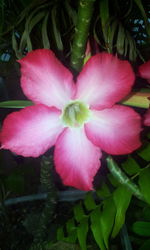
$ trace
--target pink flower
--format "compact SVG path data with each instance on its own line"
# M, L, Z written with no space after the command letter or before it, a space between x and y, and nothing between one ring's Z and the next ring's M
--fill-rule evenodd
M128 61L122 61L110 54L104 53L98 54L90 58L79 75L75 85L70 71L61 64L50 50L40 49L31 52L25 57L18 62L21 64L21 86L26 96L34 102L34 106L27 107L19 111L8 115L4 122L1 135L2 148L11 150L17 154L27 157L31 156L36 157L44 153L55 144L54 159L56 170L61 177L64 184L72 186L82 190L91 190L93 178L100 167L101 149L108 153L117 155L130 153L141 145L139 137L140 129L140 117L135 111L128 107L114 104L122 99L129 93L134 82L134 74Z
M149 108L144 117L144 125L146 126L150 126L150 110Z
M145 78L148 82L149 84L150 82L150 60L145 63L139 66L139 75L143 78ZM146 126L150 126L150 108L146 113L144 117L144 125Z
M150 60L145 63L139 66L139 71L138 69L139 76L145 79L150 83Z

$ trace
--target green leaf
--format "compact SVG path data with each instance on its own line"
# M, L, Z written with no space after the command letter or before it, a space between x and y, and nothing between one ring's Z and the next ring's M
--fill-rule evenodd
M145 142L142 147L138 150L137 149L137 154L141 156L139 157L142 157L144 160L149 161L150 161L150 143L149 142Z
M112 198L108 198L110 199L106 199L103 203L103 209L102 213L100 217L101 224L101 228L104 242L107 249L109 249L108 243L109 237L111 233L113 226L115 218L116 212L116 208L114 202Z
M53 7L52 12L51 10L51 14L53 29L54 35L56 43L58 50L63 51L63 45L60 32L57 26L57 23L56 23L58 19L56 17L56 7Z
M139 185L142 193L146 201L150 204L150 168L146 168L140 172L139 179Z
M147 240L143 242L145 243L138 249L141 250L146 250L150 249L150 239Z
M107 0L101 0L100 3L100 15L102 27L102 29L104 37L106 44L108 41L108 27L106 26L109 19L109 1Z
M144 198L139 189L137 185L133 182L128 177L121 169L117 164L112 158L110 155L108 158L107 156L107 159L108 167L112 174L121 184L125 185L128 189L129 190L139 199L143 200Z
M30 101L14 100L16 101L10 100L12 101L8 101L0 102L0 108L22 108L33 105L34 104Z
M123 27L121 23L119 25L118 35L117 33L117 39L116 43L117 51L120 55L123 55L124 54L124 50L125 36L125 32Z
M146 14L141 0L134 0L137 5L139 9L140 10L145 22L147 32L150 37L150 25Z
M101 189L96 190L96 192L100 199L101 198L106 198L110 196L111 194L110 190L109 189L109 188L105 182L102 182L102 184L100 188Z
M100 248L102 250L106 250L106 247L105 247L102 234L101 223L100 219L101 215L100 209L99 207L93 211L90 215L91 223L91 230L93 234L94 238L96 242Z
M77 232L75 222L73 218L69 220L68 220L66 224L67 234L68 232L67 241L67 242L74 243L76 242L77 236Z
M7 177L4 182L5 182L5 184L7 188L7 190L11 191L17 194L22 194L24 191L25 185L25 181L23 176L19 173L13 173Z
M130 203L132 195L131 191L129 191L127 187L123 185L121 185L115 190L113 194L113 198L116 208L116 214L114 226L112 234L113 239L117 234L118 234L125 221L125 214L128 207Z
M88 230L88 219L84 219L77 228L77 234L79 242L81 249L82 250L87 250L86 242Z
M87 210L92 210L96 208L96 204L93 198L92 193L93 192L88 192L86 195L85 200L84 198L84 203Z
M57 233L57 240L59 241L63 241L65 237L64 236L64 232L63 227L59 227L61 228L58 228Z
M150 222L140 221L138 221L134 223L132 227L133 232L141 236L148 236L146 237L150 236Z
M87 216L84 214L83 208L81 203L79 204L78 204L74 207L74 211L75 219L79 222Z
M140 168L139 164L135 161L133 157L129 156L126 161L121 164L123 169L124 169L125 172L129 175L133 175L139 172L140 172Z

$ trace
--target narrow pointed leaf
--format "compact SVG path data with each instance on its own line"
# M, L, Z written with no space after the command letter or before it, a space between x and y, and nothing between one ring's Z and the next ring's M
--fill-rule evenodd
M150 204L150 168L146 168L140 172L139 179L139 183L140 189L146 201Z
M53 30L56 43L56 45L58 49L58 50L62 51L63 49L63 45L60 32L57 26L57 22L56 24L57 20L56 13L56 8L54 7L51 12L51 16L52 20Z
M88 226L88 219L84 219L77 228L77 234L79 242L81 249L82 250L87 250L86 239L87 241Z
M112 234L113 239L118 234L125 221L125 215L131 200L132 195L131 191L130 191L123 185L121 185L115 190L113 194L113 198L116 208L116 213L114 226Z
M47 26L48 22L49 12L45 17L42 24L42 35L43 47L46 49L50 49L50 44L47 31Z
M77 204L74 208L74 213L75 219L79 222L84 218L87 216L84 214L83 208L81 203L79 204Z
M99 208L95 209L90 215L91 223L91 230L93 234L93 236L96 242L101 250L106 250L106 248L104 244L102 233L101 225L100 216L101 218L101 213Z
M140 168L139 164L135 161L133 157L129 156L127 160L121 164L124 171L129 175L133 175L139 172L140 172Z
M14 100L16 101L12 100L10 101L8 101L0 102L0 108L22 108L33 105L34 104L30 101L23 100L25 101L19 100Z
M94 200L91 192L88 192L84 200L84 203L87 210L92 210L96 208L96 204Z
M109 249L109 244L108 246L109 238L110 234L111 234L115 218L116 212L116 208L114 202L112 198L108 198L110 199L106 199L103 203L103 210L100 218L101 224L101 228L104 242L107 249Z

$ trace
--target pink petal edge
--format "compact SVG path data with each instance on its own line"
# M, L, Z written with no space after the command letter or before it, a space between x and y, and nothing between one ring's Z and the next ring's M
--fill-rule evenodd
M139 76L145 79L150 83L150 60L145 63L139 66L139 71L138 69Z
M89 104L91 108L101 109L110 107L125 97L131 91L131 87L133 86L135 78L134 73L131 66L128 61L124 61L119 59L111 54L103 52L96 55L90 58L86 64L84 65L83 69L79 75L77 81L77 88L76 99L80 99Z
M26 157L37 157L45 153L48 149L54 145L58 136L63 130L61 122L59 118L60 115L60 111L54 108L50 108L43 105L37 105L33 106L27 107L20 111L14 112L8 115L4 121L0 136L0 140L2 144L2 149L8 149L17 154Z
M48 106L53 106L61 109L72 97L74 95L75 87L73 80L73 77L70 71L64 66L61 63L55 56L53 52L47 49L39 49L34 51L29 52L24 58L18 61L21 65L21 86L25 95L34 102L39 104L40 103L44 104Z
M119 105L116 105L111 108L99 111L97 110L92 110L93 118L90 122L85 125L85 130L88 138L97 146L98 146L107 153L117 155L128 154L132 152L138 148L141 144L140 140L141 122L140 116L136 113L133 109Z
M61 176L64 185L72 186L78 189L87 191L93 189L92 181L94 177L100 166L100 161L101 153L100 149L91 143L86 136L83 127L82 129L78 128L71 129L67 127L62 134L61 134L57 140L54 153L54 160L56 168L57 173Z

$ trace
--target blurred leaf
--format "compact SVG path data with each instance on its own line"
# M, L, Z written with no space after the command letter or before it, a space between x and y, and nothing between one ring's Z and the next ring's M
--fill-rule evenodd
M77 234L79 242L81 249L82 250L87 250L86 242L88 230L88 219L83 219L85 220L82 220L80 224L77 228Z
M58 21L56 14L56 7L53 7L52 12L51 10L51 14L53 29L54 35L57 47L58 50L63 51L63 45L60 32L58 29L57 24L57 19Z
M104 37L106 44L108 41L108 29L107 31L108 27L107 25L109 18L109 1L107 0L101 0L100 3L100 17L101 19L102 29Z
M150 222L140 221L138 221L134 223L132 227L133 232L141 236L146 236L146 237L150 236Z
M12 173L12 174L8 176L5 180L5 183L7 190L11 191L17 194L22 194L24 191L25 186L25 182L24 178L21 174L17 173Z
M130 203L132 195L131 191L130 191L123 185L121 185L115 190L113 194L113 198L116 208L116 214L114 226L112 234L113 239L117 234L118 234L125 221L125 214L128 207Z
M119 24L119 28L117 36L117 43L116 41L117 52L121 55L125 54L124 53L124 49L125 39L125 32L123 27L121 23Z
M146 201L150 204L150 168L146 168L140 172L139 179L139 185L142 193Z
M145 220L146 220L150 221L150 206L146 206L148 207L144 207L142 214L142 218Z
M116 212L116 208L114 202L112 198L110 198L103 201L103 209L102 213L100 217L101 225L101 229L103 237L103 239L107 249L109 249L109 244L108 246L109 238L110 234L111 234L115 218Z
M76 24L77 16L77 15L76 11L72 8L68 1L68 0L64 2L65 7L68 14L72 20L72 21L75 27Z
M146 240L145 240L143 245L138 249L140 250L146 250L150 249L150 239Z
M101 198L106 198L110 196L111 194L111 193L106 183L104 182L102 182L102 184L100 188L101 189L96 190L97 195Z
M92 210L96 208L96 204L94 200L91 192L88 192L86 195L85 199L84 200L84 204L87 210Z
M87 216L84 214L83 208L81 203L79 204L77 204L74 208L74 213L75 219L79 222Z
M76 231L77 228L75 224L75 222L73 218L69 220L68 220L66 224L67 234L68 232L67 241L67 242L74 243L76 242L77 238L77 229Z
M64 234L64 232L63 227L59 227L57 231L57 240L59 241L63 241L65 237Z
M149 161L150 161L150 143L148 142L144 142L146 143L143 143L142 147L140 149L136 151L139 156L140 154L140 158L141 156L144 160Z
M16 101L12 100L10 101L8 101L0 102L0 108L22 108L33 105L34 104L30 101L14 100Z
M145 22L147 32L150 37L150 25L147 17L145 11L141 0L134 0L137 5L139 9L140 10Z
M102 250L106 250L104 243L102 234L101 223L100 219L101 217L101 213L99 208L95 209L90 215L91 221L91 228L94 238L96 242L100 248Z
M129 175L133 175L139 172L140 172L140 168L139 164L135 161L133 157L129 156L128 155L128 159L124 162L121 164L123 169L124 169L125 172Z
M48 22L49 12L45 17L42 24L42 35L43 47L46 49L50 49L50 44L47 31L47 26Z

